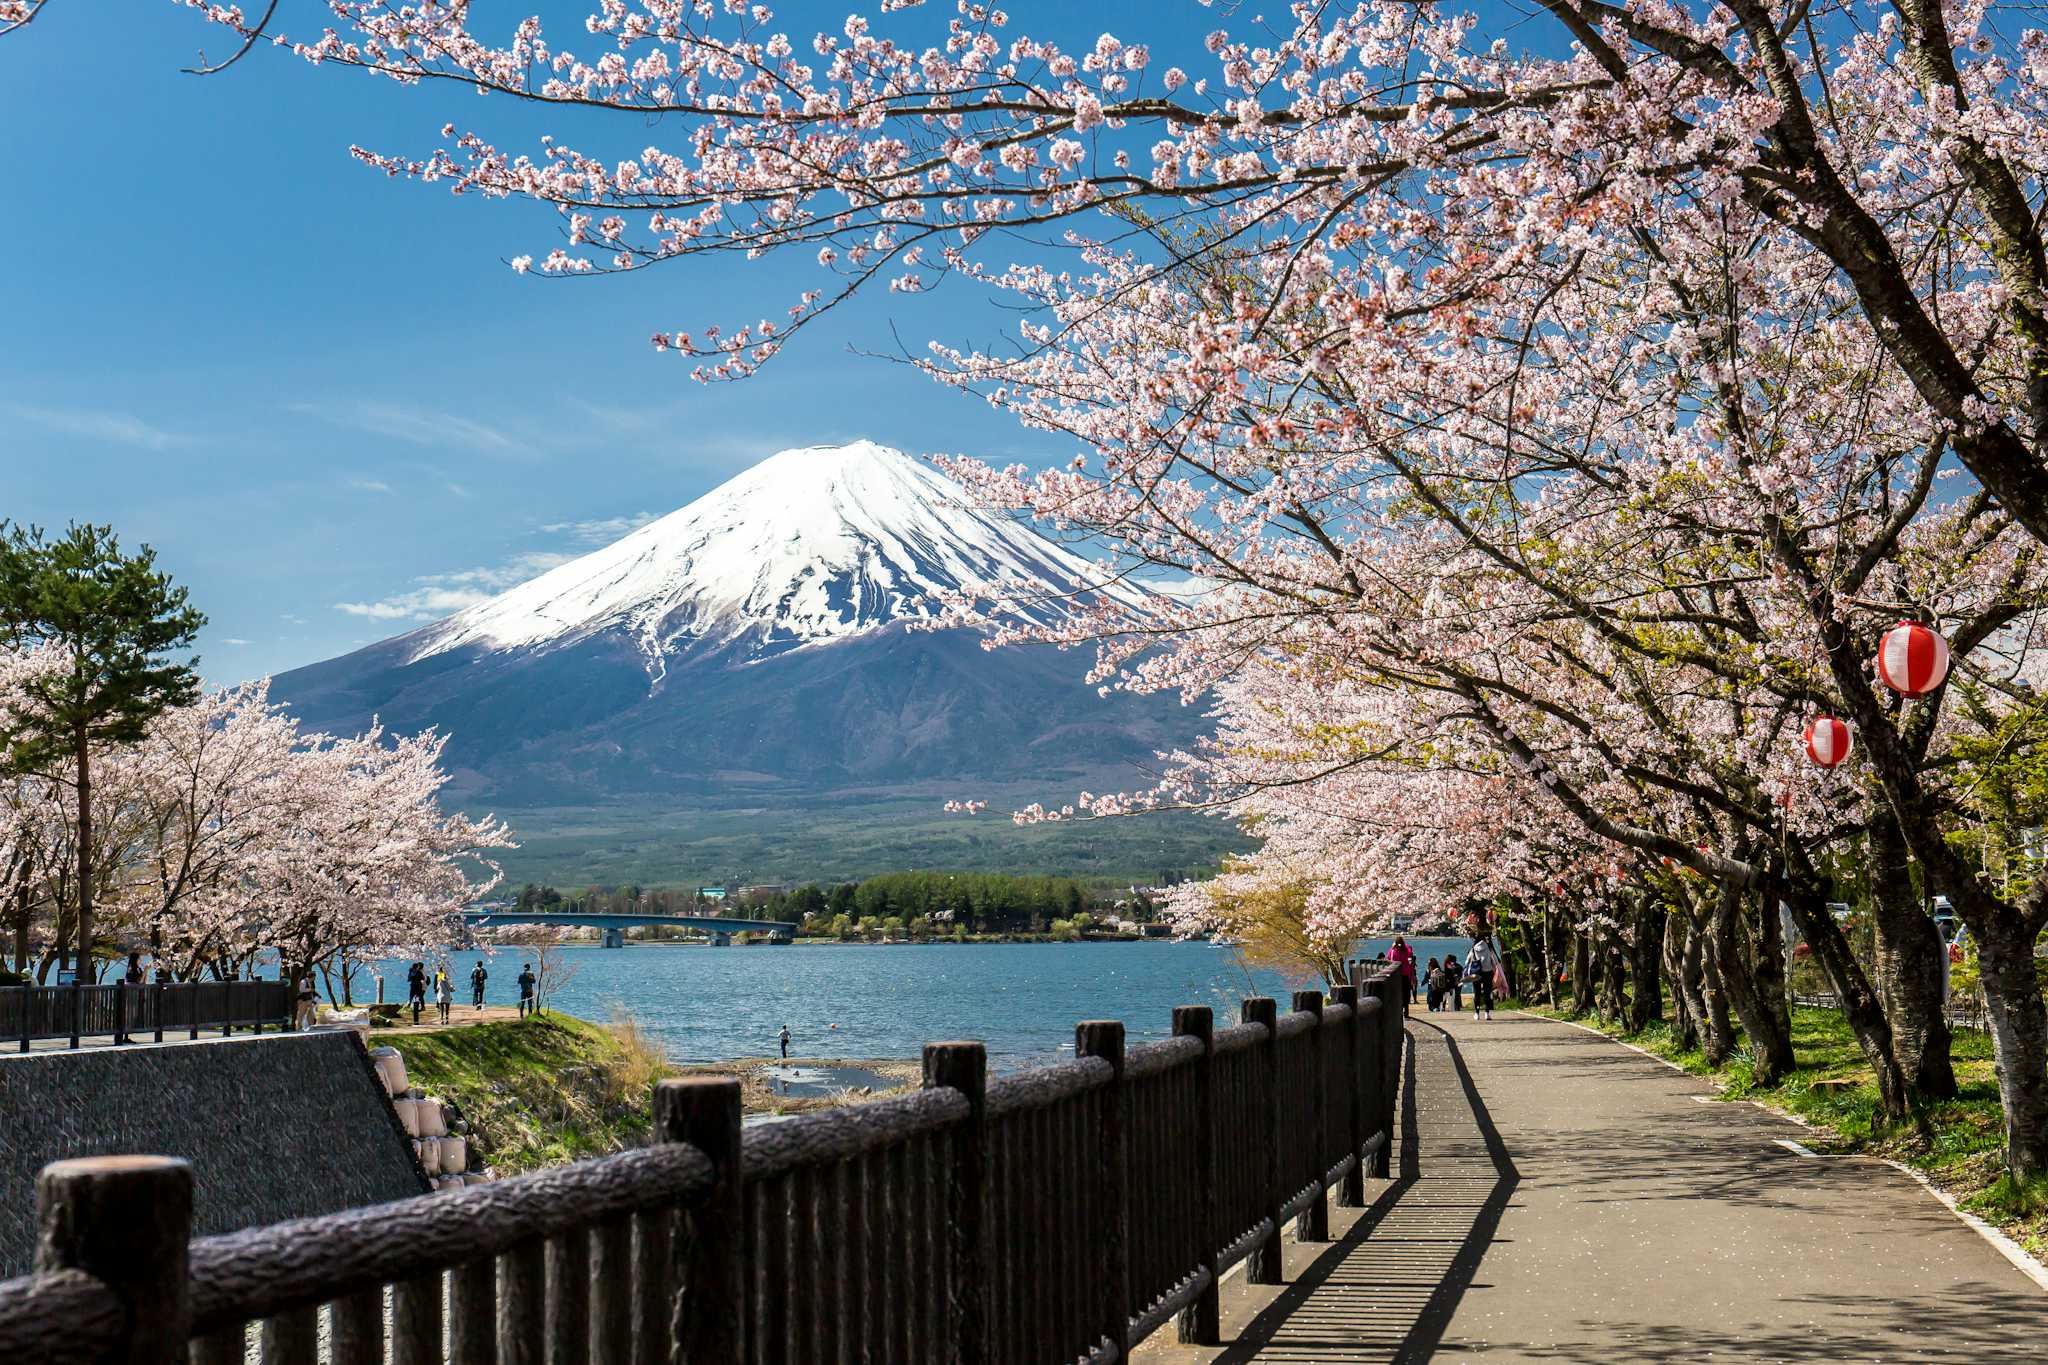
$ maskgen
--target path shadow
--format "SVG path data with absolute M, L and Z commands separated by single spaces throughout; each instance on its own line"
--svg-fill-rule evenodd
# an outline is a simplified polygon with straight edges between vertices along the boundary
M 1459 1304 L 1471 1286 L 1521 1178 L 1451 1033 L 1425 1019 L 1411 1018 L 1408 1024 L 1428 1029 L 1448 1054 L 1462 1100 L 1485 1150 L 1492 1180 L 1449 1172 L 1425 1182 L 1428 1167 L 1418 1099 L 1417 1048 L 1412 1034 L 1405 1049 L 1397 1173 L 1342 1238 L 1330 1243 L 1216 1358 L 1216 1365 L 1247 1362 L 1276 1341 L 1283 1328 L 1310 1329 L 1323 1320 L 1331 1323 L 1332 1340 L 1320 1343 L 1300 1330 L 1288 1331 L 1284 1345 L 1288 1351 L 1313 1350 L 1322 1345 L 1348 1353 L 1384 1348 L 1393 1362 L 1426 1361 L 1435 1353 Z M 1377 1233 L 1381 1238 L 1369 1282 L 1348 1271 L 1350 1262 Z M 1344 1301 L 1361 1289 L 1369 1297 L 1356 1306 Z M 1453 1237 L 1457 1242 L 1446 1260 L 1443 1244 Z M 1318 1295 L 1339 1301 L 1316 1305 Z

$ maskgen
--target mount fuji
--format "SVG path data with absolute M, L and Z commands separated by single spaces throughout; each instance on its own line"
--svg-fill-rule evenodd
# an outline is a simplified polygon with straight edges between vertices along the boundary
M 1189 743 L 1198 715 L 1169 698 L 1100 697 L 1084 680 L 1089 654 L 1037 645 L 984 650 L 972 631 L 922 629 L 944 593 L 1021 584 L 1020 610 L 1042 614 L 1105 592 L 1141 604 L 1143 589 L 1105 584 L 1088 560 L 1022 524 L 975 505 L 965 490 L 929 465 L 867 441 L 779 452 L 679 510 L 443 621 L 277 678 L 272 691 L 314 729 L 356 731 L 376 717 L 398 731 L 437 726 L 452 735 L 449 756 L 458 793 L 511 804 L 567 805 L 647 794 L 740 790 L 800 794 L 879 786 L 1026 779 L 1140 782 L 1156 751 Z

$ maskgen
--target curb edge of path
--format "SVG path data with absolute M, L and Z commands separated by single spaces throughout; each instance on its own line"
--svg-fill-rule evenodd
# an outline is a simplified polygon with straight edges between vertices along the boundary
M 1954 1198 L 1938 1187 L 1921 1172 L 1894 1159 L 1878 1156 L 1868 1158 L 1907 1176 L 1981 1238 L 2038 1287 L 2048 1293 L 2048 1267 L 2022 1247 L 2013 1239 L 1978 1216 L 1962 1208 Z M 1695 1080 L 1704 1079 L 1664 1057 L 1610 1035 L 1599 1029 L 1567 1019 L 1556 1019 L 1517 1009 L 1513 1013 L 1538 1022 L 1562 1024 L 1587 1033 L 1628 1050 Z M 1766 1112 L 1809 1128 L 1816 1127 L 1810 1121 L 1752 1098 L 1749 1102 Z

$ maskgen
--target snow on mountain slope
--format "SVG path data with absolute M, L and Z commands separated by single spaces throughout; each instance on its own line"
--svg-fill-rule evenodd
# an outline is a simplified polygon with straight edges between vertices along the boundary
M 890 448 L 861 440 L 848 445 L 792 449 L 771 456 L 701 498 L 607 546 L 416 633 L 409 663 L 470 644 L 493 650 L 550 648 L 616 629 L 633 637 L 658 682 L 667 657 L 680 648 L 742 642 L 755 654 L 769 654 L 866 631 L 894 620 L 930 616 L 927 594 L 1026 579 L 1048 594 L 1087 592 L 1099 579 L 1086 560 L 1016 521 L 973 506 L 965 490 L 932 467 Z M 1130 602 L 1139 594 L 1120 587 L 1109 589 Z

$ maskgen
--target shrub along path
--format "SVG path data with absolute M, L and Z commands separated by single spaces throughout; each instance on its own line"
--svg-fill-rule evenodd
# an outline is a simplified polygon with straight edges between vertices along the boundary
M 1708 1086 L 1586 1031 L 1534 1017 L 1501 1012 L 1491 1022 L 1418 1012 L 1411 1017 L 1411 1085 L 1395 1180 L 1374 1185 L 1375 1204 L 1360 1218 L 1333 1209 L 1332 1244 L 1289 1247 L 1286 1285 L 1266 1289 L 1232 1278 L 1223 1290 L 1226 1343 L 1221 1349 L 1172 1346 L 1163 1332 L 1136 1359 L 1162 1365 L 1201 1361 L 1364 1362 L 1480 1359 L 1582 1361 L 1837 1361 L 2032 1358 L 2040 1351 L 2048 1296 L 1906 1176 L 1866 1158 L 1806 1158 L 1777 1143 L 1807 1131 L 1749 1106 L 1695 1103 Z

